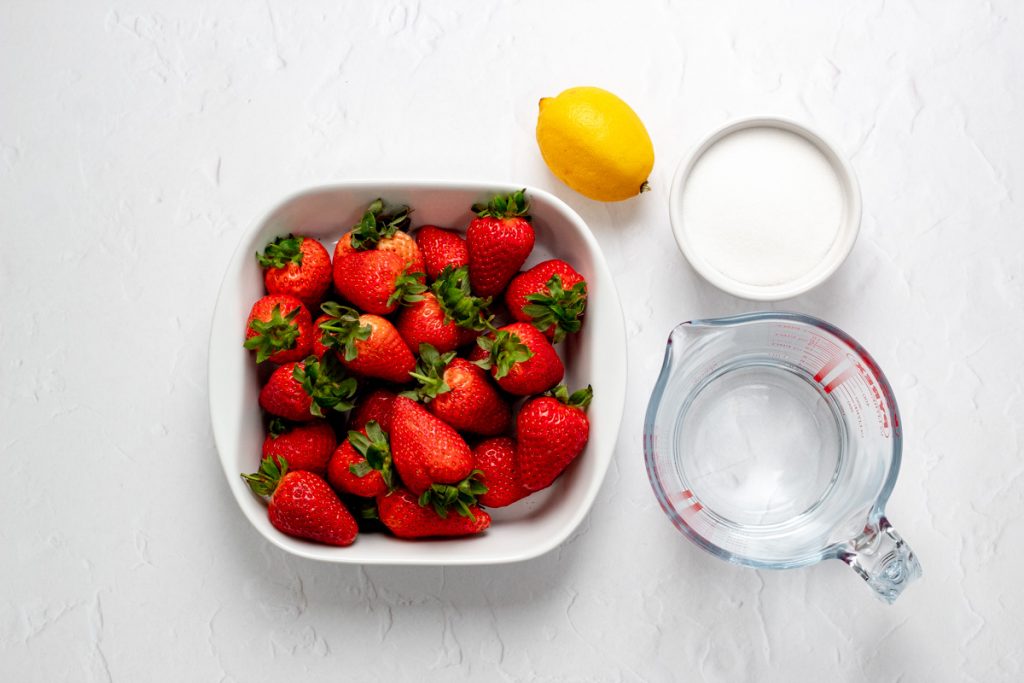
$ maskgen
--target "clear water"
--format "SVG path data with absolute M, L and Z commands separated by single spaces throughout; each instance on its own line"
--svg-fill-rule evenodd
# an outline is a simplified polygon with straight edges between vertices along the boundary
M 842 419 L 834 405 L 815 382 L 798 369 L 776 364 L 749 362 L 720 370 L 697 387 L 678 415 L 675 450 L 679 479 L 706 511 L 724 524 L 743 526 L 772 526 L 786 523 L 802 515 L 809 515 L 831 492 L 839 476 L 845 456 Z

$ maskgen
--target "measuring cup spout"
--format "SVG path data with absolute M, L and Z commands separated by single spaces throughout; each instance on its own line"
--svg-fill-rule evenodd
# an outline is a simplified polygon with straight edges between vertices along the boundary
M 891 525 L 885 516 L 881 515 L 869 521 L 860 535 L 841 548 L 839 557 L 860 575 L 875 592 L 880 599 L 891 604 L 901 595 L 907 584 L 921 577 L 922 569 L 913 551 Z

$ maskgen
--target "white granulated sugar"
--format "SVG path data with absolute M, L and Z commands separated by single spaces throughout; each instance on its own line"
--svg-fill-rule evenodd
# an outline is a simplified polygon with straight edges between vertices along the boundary
M 728 278 L 750 285 L 767 286 L 792 282 L 808 273 L 823 260 L 837 238 L 843 218 L 844 197 L 840 181 L 831 163 L 818 148 L 801 136 L 775 127 L 753 127 L 726 135 L 704 152 L 692 169 L 683 191 L 683 220 L 690 249 Z

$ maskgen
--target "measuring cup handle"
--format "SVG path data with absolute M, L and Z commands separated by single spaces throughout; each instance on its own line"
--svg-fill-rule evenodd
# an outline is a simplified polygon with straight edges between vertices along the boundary
M 908 584 L 922 575 L 921 567 L 916 557 L 911 549 L 883 515 L 874 520 L 870 520 L 862 534 L 845 545 L 839 553 L 839 557 L 859 574 L 875 592 L 880 599 L 890 604 L 898 598 Z

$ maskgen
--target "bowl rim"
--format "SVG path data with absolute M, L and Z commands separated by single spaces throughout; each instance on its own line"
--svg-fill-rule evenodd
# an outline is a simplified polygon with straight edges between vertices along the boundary
M 809 291 L 831 277 L 845 261 L 852 250 L 859 233 L 862 214 L 862 200 L 858 180 L 849 161 L 821 134 L 807 125 L 783 116 L 756 115 L 736 118 L 716 127 L 706 134 L 678 165 L 671 184 L 669 199 L 670 223 L 677 246 L 694 269 L 706 280 L 721 290 L 738 297 L 756 301 L 775 301 L 793 298 Z M 688 243 L 683 216 L 683 193 L 691 172 L 701 157 L 715 144 L 727 136 L 745 129 L 761 127 L 776 128 L 800 136 L 815 146 L 829 162 L 836 174 L 846 202 L 843 220 L 837 235 L 838 248 L 833 249 L 809 272 L 793 280 L 775 285 L 753 285 L 730 278 L 712 266 Z
M 335 181 L 292 191 L 263 211 L 239 235 L 238 242 L 227 264 L 216 295 L 207 347 L 207 372 L 208 406 L 214 443 L 229 487 L 241 512 L 261 536 L 282 550 L 303 558 L 332 563 L 377 566 L 469 566 L 503 564 L 526 561 L 544 555 L 560 545 L 576 530 L 588 514 L 605 479 L 618 441 L 628 382 L 628 359 L 625 321 L 616 286 L 601 248 L 588 225 L 576 211 L 550 192 L 528 184 L 478 180 L 434 179 L 367 178 Z M 224 299 L 231 280 L 249 257 L 248 241 L 280 210 L 305 196 L 341 190 L 365 190 L 371 188 L 383 195 L 390 191 L 435 190 L 473 191 L 492 194 L 523 189 L 530 197 L 540 197 L 568 222 L 587 246 L 594 268 L 609 285 L 601 294 L 608 309 L 615 312 L 610 319 L 612 329 L 602 330 L 602 338 L 613 338 L 621 348 L 621 386 L 609 393 L 611 424 L 607 443 L 602 443 L 591 457 L 600 456 L 595 475 L 589 479 L 581 502 L 559 529 L 542 543 L 535 544 L 524 551 L 493 552 L 487 556 L 423 557 L 408 556 L 370 560 L 345 556 L 347 548 L 334 548 L 287 537 L 280 533 L 268 534 L 253 516 L 253 510 L 243 502 L 253 495 L 241 481 L 227 455 L 225 427 L 220 425 L 214 399 L 220 392 L 215 388 L 214 349 L 217 336 L 217 321 L 225 314 L 223 309 L 231 305 Z M 340 551 L 324 557 L 325 549 Z

